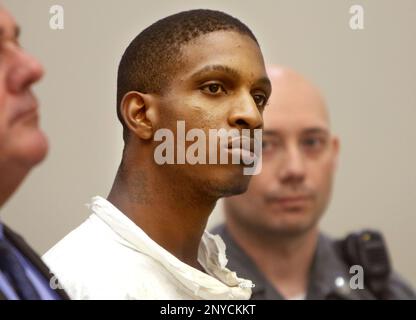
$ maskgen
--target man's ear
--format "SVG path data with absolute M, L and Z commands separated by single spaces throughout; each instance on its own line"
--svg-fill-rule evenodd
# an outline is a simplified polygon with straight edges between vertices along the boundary
M 155 125 L 154 126 L 154 121 L 156 121 L 156 112 L 154 104 L 154 100 L 151 95 L 142 93 L 135 91 L 130 91 L 124 95 L 120 107 L 121 115 L 126 125 L 133 134 L 144 140 L 148 140 L 153 137 Z
M 338 137 L 337 136 L 333 136 L 331 141 L 332 145 L 333 159 L 334 167 L 333 165 L 334 170 L 337 170 L 339 158 L 340 146 L 340 141 Z

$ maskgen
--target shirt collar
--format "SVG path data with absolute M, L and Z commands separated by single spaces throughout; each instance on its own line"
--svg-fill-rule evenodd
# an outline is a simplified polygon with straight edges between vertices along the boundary
M 212 235 L 208 232 L 204 232 L 200 245 L 198 255 L 198 260 L 205 269 L 208 274 L 200 271 L 184 263 L 177 258 L 154 241 L 138 226 L 107 200 L 101 197 L 95 196 L 89 205 L 90 210 L 104 222 L 116 233 L 122 238 L 123 244 L 135 250 L 151 257 L 161 263 L 176 279 L 193 292 L 204 298 L 212 298 L 212 296 L 239 299 L 248 299 L 251 294 L 251 281 L 243 279 L 237 277 L 235 273 L 226 268 L 227 260 L 225 253 L 225 245 L 220 237 Z

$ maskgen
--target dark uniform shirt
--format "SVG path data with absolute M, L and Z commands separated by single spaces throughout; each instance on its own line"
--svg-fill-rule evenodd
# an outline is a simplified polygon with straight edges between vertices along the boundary
M 337 251 L 335 241 L 320 233 L 316 250 L 310 272 L 309 281 L 305 299 L 314 300 L 345 299 L 351 300 L 358 299 L 368 299 L 373 300 L 378 298 L 369 290 L 364 285 L 364 289 L 351 289 L 350 280 L 354 275 L 349 273 L 350 268 Z M 251 259 L 234 241 L 224 225 L 220 225 L 211 231 L 214 234 L 220 234 L 226 245 L 226 253 L 228 260 L 227 267 L 231 270 L 236 272 L 239 277 L 250 279 L 255 285 L 252 290 L 252 300 L 279 300 L 284 298 L 266 278 L 262 274 Z M 408 285 L 396 274 L 392 273 L 387 281 L 388 295 L 389 299 L 416 299 L 416 295 L 412 288 Z

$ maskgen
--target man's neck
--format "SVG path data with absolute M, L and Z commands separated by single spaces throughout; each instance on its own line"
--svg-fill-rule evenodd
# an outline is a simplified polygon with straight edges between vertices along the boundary
M 317 244 L 319 232 L 314 228 L 302 234 L 292 236 L 276 234 L 264 236 L 264 233 L 252 232 L 233 223 L 228 223 L 227 226 L 232 237 L 241 248 L 247 253 L 257 266 L 261 272 L 285 298 L 290 298 L 304 294 L 306 294 L 308 284 L 309 274 L 313 260 Z
M 0 175 L 1 179 L 0 186 L 0 209 L 3 205 L 16 190 L 29 172 L 30 171 L 30 167 L 22 165 L 18 162 L 14 163 L 8 163 L 6 164 L 0 161 Z
M 128 171 L 120 169 L 115 180 L 111 191 L 107 199 L 127 216 L 147 234 L 152 239 L 183 262 L 202 270 L 197 260 L 199 245 L 209 216 L 215 205 L 215 201 L 208 201 L 203 196 L 199 196 L 182 182 L 171 181 L 161 170 L 151 170 L 148 166 L 147 170 L 135 169 Z M 135 168 L 146 168 L 136 164 Z M 134 167 L 126 165 L 130 168 Z

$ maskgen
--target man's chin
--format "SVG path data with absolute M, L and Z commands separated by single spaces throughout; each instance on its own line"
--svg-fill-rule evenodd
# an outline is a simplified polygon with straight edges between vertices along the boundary
M 223 196 L 221 197 L 228 197 L 238 195 L 243 193 L 246 192 L 248 187 L 247 184 L 233 184 L 229 186 L 228 186 L 225 188 L 224 189 Z
M 268 224 L 265 228 L 269 229 L 270 232 L 277 234 L 284 237 L 297 237 L 302 235 L 306 233 L 314 227 L 315 223 L 308 221 L 283 221 L 279 222 L 272 222 Z
M 235 165 L 203 165 L 195 168 L 199 170 L 189 171 L 186 172 L 188 179 L 192 180 L 195 188 L 200 189 L 207 198 L 217 199 L 240 194 L 247 191 L 251 176 L 243 175 L 242 167 L 238 167 Z
M 221 193 L 221 197 L 227 197 L 241 194 L 247 191 L 251 176 L 245 176 L 241 174 L 236 174 L 238 175 L 222 177 L 225 178 L 221 181 L 217 181 L 217 188 L 220 192 Z
M 16 160 L 25 166 L 30 167 L 34 166 L 38 164 L 45 159 L 48 151 L 48 141 L 44 133 L 40 130 L 35 130 L 27 135 L 20 138 L 16 145 L 14 156 Z

